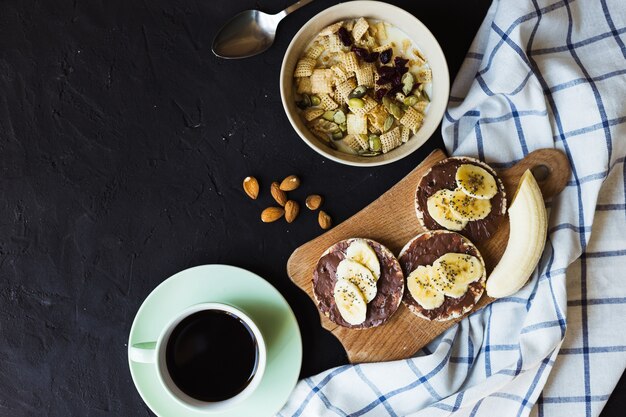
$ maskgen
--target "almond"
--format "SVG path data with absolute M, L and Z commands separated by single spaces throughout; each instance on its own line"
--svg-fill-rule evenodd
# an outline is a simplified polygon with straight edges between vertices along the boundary
M 245 192 L 250 198 L 255 199 L 258 197 L 259 191 L 259 184 L 256 178 L 249 176 L 243 180 L 243 188 Z
M 288 223 L 292 223 L 295 219 L 297 216 L 299 212 L 299 205 L 296 201 L 292 200 L 290 200 L 286 202 L 285 207 L 285 218 Z
M 287 197 L 286 192 L 280 189 L 280 184 L 277 182 L 273 182 L 271 185 L 271 194 L 275 201 L 281 206 L 285 206 L 285 205 L 287 201 Z
M 262 222 L 266 223 L 273 222 L 279 219 L 284 215 L 285 211 L 282 207 L 267 207 L 261 214 L 261 218 Z
M 300 184 L 300 179 L 295 175 L 291 175 L 287 177 L 281 182 L 281 183 L 279 188 L 284 191 L 292 191 L 298 188 Z
M 321 228 L 325 230 L 330 228 L 332 225 L 332 220 L 330 216 L 325 212 L 321 209 L 319 212 L 318 218 L 318 222 Z
M 313 195 L 309 195 L 306 199 L 305 203 L 308 209 L 313 210 L 314 210 L 318 209 L 321 205 L 323 201 L 323 198 L 319 195 L 315 194 Z

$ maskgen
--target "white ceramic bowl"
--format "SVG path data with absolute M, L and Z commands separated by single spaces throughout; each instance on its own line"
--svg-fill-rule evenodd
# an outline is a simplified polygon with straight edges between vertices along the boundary
M 449 72 L 443 51 L 435 38 L 425 25 L 412 15 L 404 10 L 392 5 L 377 1 L 364 0 L 341 3 L 322 11 L 307 22 L 293 38 L 287 50 L 282 64 L 280 76 L 280 89 L 283 106 L 293 127 L 302 139 L 313 149 L 322 155 L 334 161 L 344 164 L 356 166 L 374 166 L 387 164 L 398 160 L 412 153 L 428 140 L 439 124 L 444 114 L 449 95 Z M 433 75 L 431 101 L 422 127 L 408 142 L 386 154 L 373 157 L 366 157 L 348 154 L 334 150 L 324 144 L 310 132 L 298 113 L 294 98 L 294 86 L 293 73 L 297 62 L 307 46 L 323 28 L 337 21 L 361 17 L 385 21 L 403 31 L 421 51 L 426 58 L 432 70 Z

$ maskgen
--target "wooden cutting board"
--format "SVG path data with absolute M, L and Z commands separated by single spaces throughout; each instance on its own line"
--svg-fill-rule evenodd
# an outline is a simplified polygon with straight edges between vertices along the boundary
M 340 240 L 357 237 L 369 238 L 384 244 L 397 256 L 402 247 L 414 236 L 424 231 L 417 220 L 414 207 L 414 195 L 419 181 L 432 165 L 446 158 L 444 151 L 436 150 L 402 180 L 365 208 L 329 231 L 301 246 L 293 252 L 287 263 L 287 272 L 293 282 L 310 296 L 314 303 L 312 287 L 313 271 L 322 253 L 330 246 Z M 432 322 L 416 317 L 402 303 L 391 319 L 381 326 L 364 330 L 353 330 L 336 325 L 320 313 L 322 326 L 334 334 L 346 349 L 350 362 L 355 363 L 385 361 L 410 357 L 421 348 L 462 318 L 446 322 Z M 537 178 L 545 200 L 557 194 L 565 187 L 570 175 L 570 167 L 566 156 L 556 149 L 542 149 L 533 152 L 517 164 L 507 169 L 497 170 L 506 190 L 508 203 L 516 190 L 520 178 L 526 169 L 531 169 Z M 500 259 L 507 244 L 509 230 L 508 217 L 490 240 L 477 245 L 485 261 L 488 275 Z M 473 311 L 479 310 L 494 300 L 484 295 Z

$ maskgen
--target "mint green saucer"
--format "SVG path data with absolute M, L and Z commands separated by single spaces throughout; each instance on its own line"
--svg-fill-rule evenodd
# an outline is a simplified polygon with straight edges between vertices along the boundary
M 162 329 L 174 315 L 192 305 L 204 302 L 222 302 L 242 309 L 254 320 L 263 334 L 267 344 L 267 364 L 264 376 L 259 386 L 251 396 L 227 411 L 213 412 L 196 412 L 178 404 L 162 386 L 158 380 L 155 364 L 129 363 L 132 378 L 142 398 L 154 413 L 161 417 L 196 417 L 209 415 L 213 417 L 272 416 L 281 409 L 296 384 L 299 375 L 302 357 L 301 337 L 296 319 L 287 302 L 277 290 L 262 278 L 246 270 L 226 265 L 204 265 L 181 271 L 163 282 L 148 296 L 138 311 L 131 328 L 128 345 L 156 340 Z

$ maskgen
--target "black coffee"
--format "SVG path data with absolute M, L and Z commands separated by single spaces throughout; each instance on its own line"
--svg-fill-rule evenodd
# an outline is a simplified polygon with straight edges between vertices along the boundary
M 217 310 L 204 310 L 190 315 L 175 327 L 169 339 L 166 349 L 166 365 L 172 379 L 179 389 L 191 397 L 203 401 L 210 402 L 223 401 L 236 395 L 248 386 L 256 371 L 258 356 L 258 349 L 254 335 L 251 329 L 237 317 L 229 313 Z

